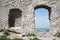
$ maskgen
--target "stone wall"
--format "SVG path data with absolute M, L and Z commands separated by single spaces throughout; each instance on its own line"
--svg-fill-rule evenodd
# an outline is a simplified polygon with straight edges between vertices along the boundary
M 32 33 L 31 32 L 35 34 L 36 34 L 37 37 L 42 38 L 40 37 L 44 38 L 44 36 L 46 36 L 46 38 L 49 38 L 45 40 L 52 40 L 54 38 L 53 35 L 58 31 L 60 31 L 60 24 L 59 26 L 60 22 L 60 0 L 0 0 L 0 29 L 9 28 L 11 31 L 12 30 L 18 32 L 22 34 Z M 45 5 L 51 7 L 51 13 L 50 18 L 51 20 L 50 21 L 51 27 L 49 32 L 38 32 L 35 30 L 34 29 L 34 7 L 39 5 Z M 14 9 L 12 8 L 19 8 L 22 12 L 22 17 L 16 19 L 15 23 L 15 27 L 10 28 L 9 27 L 8 24 L 8 17 L 10 9 Z M 58 40 L 58 38 L 56 39 Z M 44 39 L 42 39 L 44 40 L 46 39 Z

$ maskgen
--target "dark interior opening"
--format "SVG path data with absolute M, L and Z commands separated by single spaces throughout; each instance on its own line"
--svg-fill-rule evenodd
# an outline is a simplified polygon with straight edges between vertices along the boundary
M 11 27 L 15 27 L 15 20 L 20 17 L 22 16 L 22 11 L 21 10 L 17 8 L 12 8 L 14 9 L 10 9 L 8 17 L 8 26 Z
M 49 21 L 50 19 L 51 11 L 51 7 L 44 5 L 39 5 L 34 8 L 35 10 L 39 8 L 44 8 L 48 10 L 49 12 Z

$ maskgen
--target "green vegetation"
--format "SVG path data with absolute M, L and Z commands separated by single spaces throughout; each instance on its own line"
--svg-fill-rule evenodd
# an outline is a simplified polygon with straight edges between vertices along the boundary
M 21 38 L 13 38 L 15 39 L 11 39 L 14 40 L 24 40 Z
M 35 34 L 33 33 L 29 33 L 25 35 L 22 35 L 22 37 L 29 36 L 35 36 Z
M 9 30 L 7 29 L 5 29 L 0 32 L 3 32 L 4 35 L 0 37 L 0 40 L 24 40 L 21 38 L 17 38 L 11 39 L 6 37 L 9 35 Z
M 3 32 L 3 33 L 5 36 L 9 35 L 9 30 L 7 29 L 6 28 Z
M 34 38 L 30 38 L 30 40 L 40 40 L 36 37 Z
M 30 33 L 26 34 L 26 36 L 35 36 L 35 34 L 33 33 Z
M 7 29 L 2 30 L 0 31 L 3 32 L 4 35 L 0 37 L 0 40 L 24 40 L 21 38 L 17 38 L 11 39 L 6 37 L 8 36 L 10 31 Z M 29 36 L 35 36 L 35 34 L 33 33 L 29 33 L 25 35 L 22 35 L 22 37 Z M 30 40 L 40 40 L 36 37 L 32 38 L 28 39 Z
M 12 40 L 9 38 L 7 38 L 7 35 L 9 35 L 9 33 L 8 29 L 5 29 L 0 31 L 3 32 L 4 35 L 0 37 L 0 40 Z
M 12 39 L 5 37 L 7 36 L 2 36 L 1 38 L 0 36 L 0 40 L 24 40 L 21 38 L 16 38 Z
M 2 36 L 1 38 L 0 36 L 0 40 L 10 40 L 12 39 L 5 37 L 7 36 Z
M 55 36 L 60 38 L 60 32 L 56 32 L 58 33 L 55 33 L 54 37 Z
M 1 32 L 4 30 L 2 29 L 0 31 Z

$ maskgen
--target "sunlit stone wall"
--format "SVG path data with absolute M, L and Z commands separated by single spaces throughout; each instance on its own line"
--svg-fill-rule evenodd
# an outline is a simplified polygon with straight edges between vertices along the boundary
M 60 29 L 60 24 L 59 26 L 60 22 L 60 0 L 0 0 L 0 29 L 8 28 L 13 31 L 20 32 L 18 33 L 24 34 L 31 33 L 31 32 L 35 34 L 36 34 L 37 37 L 45 37 L 45 36 L 49 38 L 48 40 L 51 38 L 51 39 L 55 37 L 52 36 L 58 31 L 60 31 L 59 27 Z M 35 25 L 34 20 L 34 7 L 39 5 L 45 5 L 51 7 L 51 13 L 50 17 L 51 21 L 50 19 L 50 25 L 51 27 L 49 32 L 38 32 L 35 30 L 34 29 L 34 23 Z M 14 8 L 19 8 L 22 12 L 22 17 L 16 19 L 15 23 L 15 27 L 9 28 L 8 24 L 8 20 L 9 10 Z

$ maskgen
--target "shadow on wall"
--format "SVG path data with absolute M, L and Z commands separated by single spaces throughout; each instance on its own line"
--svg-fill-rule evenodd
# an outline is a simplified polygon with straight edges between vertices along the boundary
M 11 27 L 16 27 L 14 26 L 15 24 L 15 20 L 20 17 L 22 17 L 22 11 L 21 10 L 17 8 L 12 8 L 14 9 L 10 9 L 8 17 L 9 17 L 8 20 L 8 26 Z

